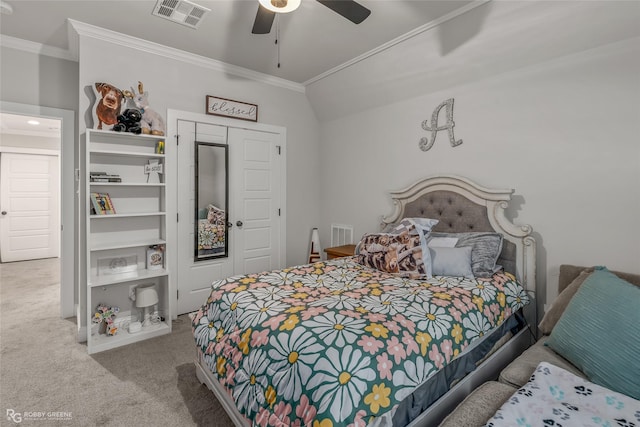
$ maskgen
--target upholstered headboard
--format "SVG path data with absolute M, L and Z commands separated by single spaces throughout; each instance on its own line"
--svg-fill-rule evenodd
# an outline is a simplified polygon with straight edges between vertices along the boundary
M 485 188 L 465 178 L 454 176 L 437 176 L 424 179 L 403 190 L 390 193 L 395 208 L 392 214 L 382 218 L 383 228 L 395 223 L 406 217 L 424 217 L 438 219 L 439 223 L 432 230 L 442 232 L 496 232 L 503 235 L 503 249 L 498 262 L 509 272 L 515 275 L 528 291 L 535 292 L 535 240 L 531 235 L 532 229 L 529 225 L 517 226 L 505 217 L 505 212 L 514 190 L 510 189 L 491 189 Z

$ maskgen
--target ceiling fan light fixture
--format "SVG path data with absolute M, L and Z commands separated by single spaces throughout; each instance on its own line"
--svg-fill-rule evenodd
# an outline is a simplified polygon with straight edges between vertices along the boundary
M 273 12 L 280 13 L 287 13 L 291 12 L 295 10 L 300 6 L 302 0 L 259 0 L 259 3 L 265 8 Z

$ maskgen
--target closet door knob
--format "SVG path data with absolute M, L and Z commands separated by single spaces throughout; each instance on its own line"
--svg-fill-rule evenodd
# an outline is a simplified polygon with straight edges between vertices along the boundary
M 228 228 L 232 228 L 233 227 L 233 223 L 229 221 L 228 221 L 226 225 L 227 225 Z
M 236 222 L 236 224 L 238 227 L 242 227 L 243 226 L 243 222 L 239 220 Z
M 1 214 L 3 215 L 7 215 L 7 212 L 6 211 L 2 211 Z

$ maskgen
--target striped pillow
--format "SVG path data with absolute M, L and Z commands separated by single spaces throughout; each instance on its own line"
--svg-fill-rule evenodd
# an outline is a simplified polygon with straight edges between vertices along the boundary
M 640 289 L 613 274 L 604 267 L 596 267 L 595 271 L 587 278 L 571 300 L 563 314 L 555 326 L 546 344 L 581 370 L 592 382 L 640 400 L 640 327 Z

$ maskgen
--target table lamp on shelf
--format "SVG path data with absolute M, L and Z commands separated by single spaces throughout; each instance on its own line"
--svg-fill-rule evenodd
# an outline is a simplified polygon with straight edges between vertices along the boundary
M 142 323 L 142 327 L 146 327 L 152 325 L 151 317 L 151 313 L 149 313 L 149 308 L 158 304 L 159 299 L 155 286 L 140 286 L 136 288 L 136 301 L 135 301 L 137 309 L 143 309 Z

